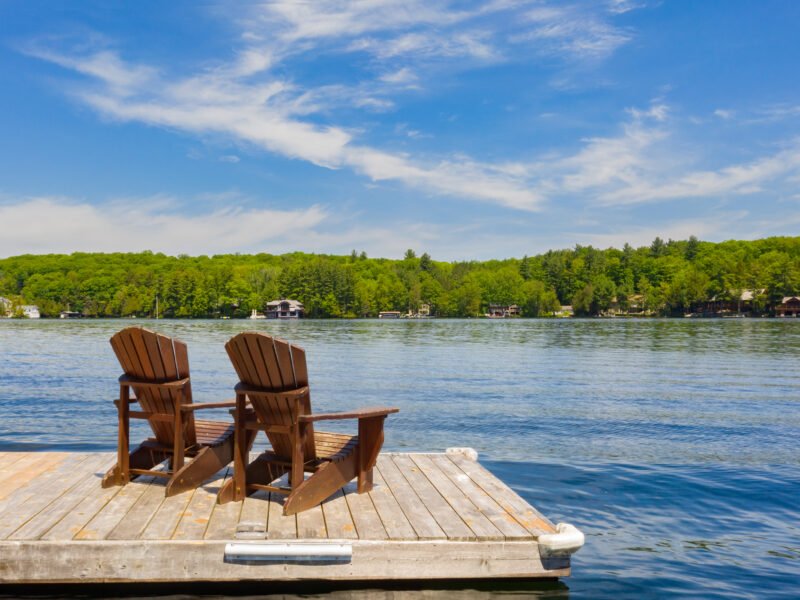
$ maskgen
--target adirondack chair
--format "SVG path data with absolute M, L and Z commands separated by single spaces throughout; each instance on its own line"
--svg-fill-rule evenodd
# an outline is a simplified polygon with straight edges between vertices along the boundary
M 197 404 L 193 403 L 186 344 L 180 341 L 141 327 L 129 327 L 115 334 L 109 341 L 125 373 L 119 378 L 120 396 L 115 402 L 118 408 L 119 430 L 117 464 L 108 471 L 102 481 L 102 486 L 125 485 L 132 477 L 146 475 L 169 478 L 165 492 L 167 497 L 195 488 L 232 461 L 234 425 L 230 423 L 195 419 L 195 410 L 235 407 L 234 401 Z M 129 454 L 129 423 L 131 418 L 146 419 L 155 435 L 139 445 Z M 157 464 L 169 459 L 169 469 L 164 471 L 153 469 Z M 255 436 L 255 432 L 241 442 L 248 451 Z M 131 410 L 129 404 L 138 402 L 141 411 Z
M 287 494 L 282 514 L 291 515 L 316 506 L 356 477 L 358 494 L 370 491 L 373 485 L 372 471 L 384 440 L 383 427 L 387 415 L 398 412 L 398 408 L 378 407 L 338 413 L 312 414 L 305 353 L 303 349 L 263 333 L 245 332 L 232 337 L 225 347 L 240 380 L 236 387 L 234 475 L 221 489 L 217 497 L 220 503 L 243 500 L 246 495 L 261 490 Z M 358 436 L 315 431 L 314 422 L 342 419 L 358 419 Z M 273 447 L 250 463 L 246 442 L 247 431 L 264 431 Z M 271 485 L 285 473 L 289 473 L 289 488 Z M 313 473 L 305 480 L 305 472 Z M 246 416 L 253 413 L 255 421 Z

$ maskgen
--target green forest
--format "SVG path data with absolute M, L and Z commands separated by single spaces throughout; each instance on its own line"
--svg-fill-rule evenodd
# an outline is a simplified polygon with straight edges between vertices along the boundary
M 369 258 L 363 251 L 344 256 L 299 253 L 198 256 L 169 256 L 158 253 L 76 253 L 68 255 L 24 255 L 0 259 L 0 295 L 15 305 L 37 304 L 43 317 L 56 317 L 66 309 L 91 317 L 155 317 L 157 298 L 160 316 L 170 318 L 246 317 L 255 309 L 262 312 L 267 301 L 289 297 L 304 303 L 307 317 L 324 318 L 375 317 L 379 311 L 415 312 L 425 303 L 436 317 L 469 317 L 483 315 L 490 304 L 519 305 L 523 317 L 551 316 L 563 305 L 571 305 L 577 317 L 603 314 L 613 307 L 618 313 L 675 316 L 702 309 L 711 299 L 736 301 L 744 290 L 756 290 L 749 310 L 767 315 L 784 296 L 800 293 L 800 237 L 776 237 L 752 241 L 703 242 L 693 237 L 684 241 L 655 239 L 650 246 L 598 249 L 587 245 L 505 260 L 446 262 L 409 250 L 399 259 Z

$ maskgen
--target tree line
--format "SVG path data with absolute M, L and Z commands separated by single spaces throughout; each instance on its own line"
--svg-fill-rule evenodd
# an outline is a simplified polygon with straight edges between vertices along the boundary
M 484 314 L 489 304 L 518 305 L 524 317 L 550 316 L 562 305 L 572 305 L 576 316 L 600 315 L 613 305 L 624 311 L 633 303 L 647 313 L 669 316 L 696 310 L 711 298 L 736 299 L 743 290 L 757 290 L 753 310 L 767 312 L 784 296 L 800 293 L 800 237 L 775 237 L 752 241 L 703 242 L 693 237 L 682 241 L 655 239 L 650 246 L 600 249 L 587 245 L 505 260 L 446 262 L 409 250 L 402 259 L 369 258 L 364 252 L 342 256 L 305 253 L 197 256 L 169 256 L 159 253 L 75 253 L 68 255 L 21 255 L 0 260 L 0 295 L 17 304 L 37 304 L 43 317 L 54 317 L 66 309 L 94 317 L 153 317 L 157 306 L 161 317 L 186 318 L 247 317 L 253 309 L 263 312 L 266 302 L 283 297 L 302 301 L 310 318 L 375 317 L 381 311 L 416 312 L 424 303 L 439 317 L 469 317 Z

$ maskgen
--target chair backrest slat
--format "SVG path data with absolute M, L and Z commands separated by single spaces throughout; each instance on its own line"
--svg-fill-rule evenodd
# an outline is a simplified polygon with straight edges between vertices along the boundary
M 250 350 L 247 345 L 246 339 L 237 339 L 232 346 L 237 358 L 234 364 L 238 366 L 236 369 L 241 381 L 253 386 L 259 386 L 260 382 L 258 378 L 257 371 L 254 365 Z
M 156 375 L 149 357 L 147 353 L 146 346 L 142 334 L 141 329 L 137 328 L 128 328 L 129 334 L 134 350 L 142 371 L 136 375 L 148 380 L 157 380 Z
M 139 353 L 141 363 L 146 379 L 161 381 L 165 380 L 164 368 L 159 345 L 157 339 L 157 335 L 145 335 L 141 329 L 131 330 L 131 336 L 134 341 L 134 345 Z M 157 390 L 151 389 L 146 393 L 147 399 L 145 405 L 149 405 L 152 410 L 163 413 L 172 414 L 174 410 L 174 404 L 170 392 L 166 390 Z M 167 435 L 162 423 L 159 430 L 162 435 Z
M 300 387 L 308 385 L 308 376 L 305 353 L 303 349 L 297 346 L 291 346 L 292 365 L 294 365 L 295 375 L 297 382 L 297 386 Z
M 165 336 L 158 336 L 157 338 L 159 346 L 159 350 L 163 360 L 164 375 L 167 380 L 176 380 L 181 378 L 178 373 L 174 347 L 172 339 Z
M 166 376 L 160 349 L 157 338 L 154 336 L 143 336 L 143 341 L 146 347 L 148 360 L 154 373 L 154 378 L 160 380 L 166 379 Z
M 273 338 L 278 367 L 283 386 L 287 389 L 293 389 L 298 387 L 291 359 L 291 353 L 289 343 L 283 340 Z
M 179 379 L 190 378 L 189 366 L 188 347 L 184 342 L 174 339 L 173 345 L 177 370 Z M 196 444 L 196 433 L 193 412 L 189 412 L 184 415 L 185 419 L 183 437 L 187 446 Z M 182 400 L 182 404 L 191 404 L 193 401 L 191 384 L 191 380 L 186 386 Z M 170 396 L 175 393 L 173 391 Z
M 273 337 L 265 336 L 260 336 L 255 338 L 259 345 L 263 359 L 265 362 L 269 376 L 270 383 L 268 385 L 273 389 L 283 389 L 283 385 L 278 364 Z
M 267 364 L 263 357 L 265 351 L 272 352 L 271 346 L 263 349 L 260 338 L 248 337 L 241 341 L 243 341 L 248 350 L 248 354 L 252 359 L 254 369 L 255 381 L 258 381 L 259 386 L 272 386 L 272 381 L 268 371 Z

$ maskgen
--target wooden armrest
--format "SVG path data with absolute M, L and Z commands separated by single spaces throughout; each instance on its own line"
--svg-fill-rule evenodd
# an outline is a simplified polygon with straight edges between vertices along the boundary
M 226 408 L 231 408 L 236 406 L 236 401 L 225 401 L 227 402 L 209 403 L 202 403 L 182 404 L 180 408 L 183 411 L 192 411 L 205 409 Z
M 391 407 L 370 407 L 350 411 L 334 413 L 324 413 L 308 415 L 299 415 L 298 422 L 312 422 L 328 420 L 358 419 L 371 418 L 383 416 L 390 414 L 399 412 L 399 408 Z
M 138 399 L 134 397 L 130 397 L 128 400 L 129 405 L 130 404 L 134 403 L 138 403 Z M 114 402 L 115 406 L 119 407 L 120 400 L 119 398 L 115 398 L 114 400 L 113 398 L 113 404 Z
M 135 379 L 127 375 L 121 375 L 118 380 L 120 384 L 128 386 L 144 388 L 178 389 L 183 387 L 191 381 L 188 377 L 179 380 L 159 382 Z

